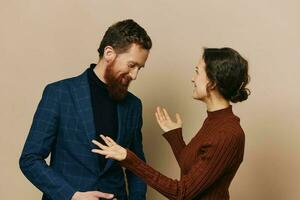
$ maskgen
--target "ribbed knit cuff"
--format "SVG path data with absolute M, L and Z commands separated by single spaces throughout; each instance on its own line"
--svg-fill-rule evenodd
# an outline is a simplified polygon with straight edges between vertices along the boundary
M 120 164 L 125 167 L 127 168 L 131 166 L 135 166 L 139 165 L 140 162 L 144 162 L 134 154 L 131 150 L 127 149 L 125 150 L 127 150 L 127 154 L 126 158 L 122 161 L 120 161 Z
M 182 128 L 176 128 L 178 129 L 174 129 L 164 133 L 163 136 L 170 144 L 175 143 L 173 142 L 183 141 L 182 132 Z

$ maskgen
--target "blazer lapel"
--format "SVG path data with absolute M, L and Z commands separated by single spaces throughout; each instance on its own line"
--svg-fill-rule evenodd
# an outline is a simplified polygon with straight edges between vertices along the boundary
M 79 83 L 75 84 L 76 83 L 72 84 L 72 93 L 76 107 L 81 118 L 84 126 L 88 141 L 92 149 L 93 146 L 91 142 L 94 138 L 96 134 L 94 119 L 91 100 L 89 83 L 88 82 L 87 71 L 85 71 L 79 78 Z
M 128 113 L 129 109 L 127 104 L 125 102 L 123 103 L 118 104 L 117 110 L 118 114 L 118 134 L 116 142 L 120 145 L 122 146 L 124 141 L 125 137 L 124 137 L 127 132 L 127 127 Z

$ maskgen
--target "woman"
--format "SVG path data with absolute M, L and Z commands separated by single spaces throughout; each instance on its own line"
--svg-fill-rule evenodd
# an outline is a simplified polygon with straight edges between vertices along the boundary
M 167 111 L 158 107 L 155 115 L 158 123 L 165 133 L 163 135 L 170 144 L 181 170 L 181 176 L 180 180 L 174 180 L 163 175 L 149 166 L 129 150 L 122 147 L 115 143 L 111 138 L 100 135 L 106 145 L 93 141 L 100 149 L 92 149 L 93 152 L 103 155 L 107 158 L 118 160 L 120 164 L 142 178 L 145 182 L 168 198 L 177 200 L 199 199 L 222 200 L 229 199 L 229 195 L 228 188 L 240 165 L 243 159 L 245 137 L 239 122 L 239 118 L 233 114 L 230 102 L 234 103 L 243 101 L 247 99 L 250 92 L 246 87 L 249 81 L 248 70 L 248 62 L 237 52 L 230 48 L 223 48 L 219 49 L 205 48 L 202 58 L 196 68 L 196 72 L 192 80 L 194 85 L 193 98 L 205 103 L 207 108 L 207 117 L 199 131 L 187 145 L 183 141 L 180 116 L 176 113 L 176 121 L 172 121 Z

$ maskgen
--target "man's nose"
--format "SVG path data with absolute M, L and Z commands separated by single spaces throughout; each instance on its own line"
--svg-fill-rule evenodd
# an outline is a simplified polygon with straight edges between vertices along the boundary
M 138 73 L 139 69 L 137 67 L 133 69 L 129 72 L 129 76 L 133 79 L 131 80 L 136 80 Z

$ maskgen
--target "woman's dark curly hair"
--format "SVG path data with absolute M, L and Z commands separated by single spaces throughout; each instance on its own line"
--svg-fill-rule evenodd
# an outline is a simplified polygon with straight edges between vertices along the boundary
M 229 48 L 204 48 L 203 58 L 206 65 L 205 69 L 208 77 L 212 85 L 215 85 L 218 90 L 225 99 L 230 101 L 234 103 L 243 101 L 247 99 L 250 94 L 250 90 L 246 86 L 250 80 L 248 73 L 248 63 L 238 52 L 233 49 Z

